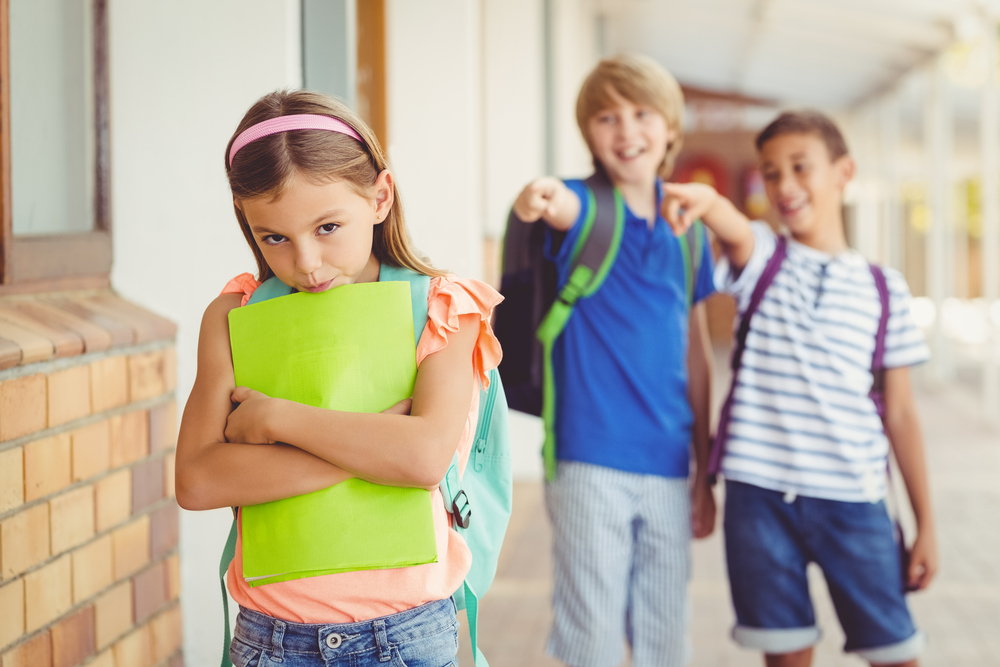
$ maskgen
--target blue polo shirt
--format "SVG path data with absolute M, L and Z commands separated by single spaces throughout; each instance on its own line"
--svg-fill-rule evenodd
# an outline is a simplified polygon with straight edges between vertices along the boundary
M 579 300 L 552 353 L 556 383 L 556 443 L 558 460 L 583 462 L 626 471 L 668 477 L 688 477 L 692 419 L 687 393 L 688 312 L 681 240 L 676 237 L 659 214 L 653 228 L 626 207 L 625 227 L 619 253 L 601 288 L 593 295 Z M 570 258 L 589 207 L 585 184 L 579 180 L 565 181 L 582 202 L 580 215 L 551 260 L 556 264 L 560 288 L 568 278 Z M 693 298 L 698 302 L 714 291 L 712 254 L 706 238 Z M 658 199 L 662 196 L 662 183 L 657 183 Z

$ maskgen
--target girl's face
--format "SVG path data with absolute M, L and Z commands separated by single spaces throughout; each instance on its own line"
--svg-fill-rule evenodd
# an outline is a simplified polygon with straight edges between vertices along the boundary
M 390 171 L 384 170 L 379 175 L 374 187 L 374 197 L 370 199 L 361 196 L 347 183 L 340 180 L 322 184 L 313 183 L 299 174 L 295 174 L 280 197 L 273 199 L 262 197 L 237 202 L 267 263 L 278 278 L 287 285 L 299 291 L 322 292 L 340 285 L 378 281 L 379 264 L 372 252 L 374 226 L 381 223 L 389 213 L 393 200 L 393 180 Z
M 665 117 L 652 107 L 634 104 L 612 88 L 608 88 L 608 92 L 615 105 L 594 115 L 588 125 L 590 144 L 594 155 L 603 166 L 612 182 L 619 185 L 645 185 L 655 178 L 666 154 L 668 143 L 676 138 L 676 131 L 668 129 Z

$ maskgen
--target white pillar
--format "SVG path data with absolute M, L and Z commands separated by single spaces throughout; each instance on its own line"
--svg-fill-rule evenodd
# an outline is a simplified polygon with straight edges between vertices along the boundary
M 988 14 L 984 19 L 986 26 L 984 37 L 985 60 L 987 64 L 986 81 L 982 89 L 980 119 L 981 162 L 982 166 L 981 185 L 982 234 L 981 239 L 981 261 L 982 295 L 987 304 L 993 304 L 1000 296 L 1000 88 L 997 81 L 1000 46 L 998 42 L 996 17 Z M 986 418 L 997 422 L 1000 409 L 1000 360 L 996 351 L 1000 341 L 996 326 L 989 322 L 991 334 L 983 370 L 983 408 Z
M 880 238 L 879 191 L 880 156 L 878 148 L 878 131 L 875 105 L 869 105 L 858 112 L 855 117 L 856 133 L 858 144 L 854 149 L 858 164 L 855 189 L 855 208 L 856 214 L 850 230 L 851 242 L 858 251 L 870 261 L 879 261 L 880 255 L 879 242 Z
M 953 282 L 951 291 L 952 295 L 960 299 L 968 299 L 971 295 L 969 276 L 969 222 L 968 181 L 949 182 L 950 192 L 955 199 L 949 211 L 952 218 L 948 227 L 948 233 L 952 246 L 952 253 L 950 265 L 950 275 Z
M 577 95 L 585 78 L 600 59 L 600 47 L 597 32 L 597 13 L 594 3 L 575 0 L 551 0 L 549 4 L 550 12 L 549 36 L 552 62 L 551 67 L 552 80 L 547 84 L 551 86 L 552 124 L 555 175 L 566 177 L 587 175 L 593 170 L 591 156 L 577 126 L 575 112 Z
M 937 313 L 930 336 L 930 343 L 933 356 L 929 368 L 932 381 L 940 383 L 946 381 L 951 375 L 951 363 L 949 345 L 944 333 L 942 317 L 942 304 L 951 293 L 951 278 L 949 269 L 951 229 L 949 198 L 951 190 L 949 168 L 952 151 L 952 128 L 949 90 L 942 59 L 938 57 L 932 66 L 925 119 L 925 158 L 927 162 L 928 196 L 930 223 L 925 240 L 925 280 L 927 296 L 933 301 Z
M 901 180 L 900 175 L 900 104 L 898 91 L 894 90 L 883 98 L 879 107 L 879 125 L 882 179 L 883 184 L 881 202 L 882 223 L 880 260 L 888 266 L 903 272 L 904 266 L 904 232 L 900 201 Z

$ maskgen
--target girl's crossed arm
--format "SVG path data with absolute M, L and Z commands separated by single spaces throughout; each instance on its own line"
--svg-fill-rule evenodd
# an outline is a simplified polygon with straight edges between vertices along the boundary
M 222 295 L 207 308 L 200 333 L 197 378 L 184 412 L 177 447 L 176 498 L 182 507 L 195 510 L 266 502 L 324 489 L 352 477 L 409 486 L 435 486 L 446 470 L 469 411 L 472 350 L 479 330 L 473 316 L 460 317 L 461 330 L 451 335 L 448 347 L 428 357 L 419 367 L 412 414 L 424 416 L 424 420 L 389 414 L 362 415 L 324 410 L 270 398 L 242 387 L 236 393 L 228 330 L 228 311 L 240 305 L 240 295 Z M 338 445 L 347 443 L 345 461 L 359 461 L 355 469 L 339 466 L 306 449 L 281 443 L 297 441 L 297 433 L 283 431 L 284 425 L 310 434 L 305 440 L 319 452 L 338 449 Z M 274 429 L 281 437 L 264 437 L 272 428 L 270 419 L 280 420 Z M 441 426 L 441 431 L 427 435 L 428 427 Z M 233 411 L 234 399 L 246 401 Z M 387 430 L 379 420 L 392 422 Z
M 256 504 L 322 489 L 348 479 L 352 475 L 304 451 L 284 445 L 249 446 L 238 441 L 227 442 L 224 432 L 227 418 L 232 410 L 230 396 L 235 386 L 229 341 L 228 312 L 240 304 L 241 295 L 227 294 L 217 298 L 206 310 L 200 331 L 197 376 L 182 418 L 176 455 L 176 499 L 184 509 L 197 510 L 229 506 Z
M 459 315 L 458 331 L 450 333 L 447 346 L 424 359 L 418 369 L 410 415 L 357 413 L 324 409 L 273 398 L 240 386 L 233 393 L 233 401 L 241 403 L 228 417 L 225 434 L 230 441 L 258 443 L 287 443 L 355 476 L 374 482 L 397 486 L 436 487 L 446 472 L 466 424 L 471 405 L 474 376 L 472 366 L 473 350 L 479 335 L 480 319 L 478 314 Z

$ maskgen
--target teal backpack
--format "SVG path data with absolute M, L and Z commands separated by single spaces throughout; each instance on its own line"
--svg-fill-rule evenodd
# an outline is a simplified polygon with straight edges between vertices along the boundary
M 472 553 L 472 566 L 462 585 L 453 596 L 458 609 L 466 609 L 474 658 L 477 667 L 489 667 L 478 646 L 477 639 L 479 601 L 489 588 L 495 576 L 499 554 L 510 516 L 512 497 L 512 480 L 507 402 L 499 374 L 494 368 L 489 372 L 490 386 L 480 392 L 479 414 L 475 436 L 464 474 L 460 474 L 457 452 L 440 486 L 446 510 L 452 518 L 452 527 L 463 536 Z M 427 304 L 430 278 L 404 268 L 381 265 L 379 281 L 404 281 L 410 283 L 415 336 L 418 343 L 428 319 Z M 223 653 L 221 667 L 233 667 L 228 654 L 231 641 L 226 576 L 229 565 L 234 557 L 237 533 L 236 516 L 238 508 L 234 508 L 234 520 L 219 564 L 225 625 Z M 256 289 L 247 305 L 290 294 L 294 291 L 273 276 Z

